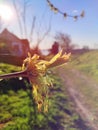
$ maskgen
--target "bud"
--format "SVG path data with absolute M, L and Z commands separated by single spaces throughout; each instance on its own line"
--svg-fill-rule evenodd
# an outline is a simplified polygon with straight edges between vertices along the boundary
M 83 10 L 80 15 L 82 17 L 84 17 L 85 13 L 84 10 Z
M 58 9 L 54 7 L 54 12 L 57 13 L 58 13 Z
M 78 16 L 76 15 L 74 16 L 73 17 L 75 21 L 78 19 Z
M 67 13 L 65 13 L 63 15 L 65 19 L 67 17 Z

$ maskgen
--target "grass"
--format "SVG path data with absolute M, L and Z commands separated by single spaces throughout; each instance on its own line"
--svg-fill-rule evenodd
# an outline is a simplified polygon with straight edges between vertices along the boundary
M 71 83 L 72 82 L 75 89 L 79 91 L 79 94 L 83 94 L 82 95 L 82 100 L 84 103 L 93 114 L 94 114 L 95 118 L 95 122 L 98 122 L 98 101 L 97 103 L 98 95 L 98 51 L 91 51 L 87 52 L 81 55 L 73 55 L 73 56 L 68 66 L 64 67 L 65 70 L 69 79 L 71 79 Z M 81 98 L 81 95 L 79 95 L 80 96 Z
M 37 110 L 37 108 L 35 102 L 34 102 L 30 84 L 28 84 L 28 80 L 26 79 L 20 80 L 17 78 L 4 80 L 0 81 L 0 130 L 62 130 L 66 128 L 69 130 L 73 129 L 74 130 L 81 130 L 77 127 L 79 127 L 76 122 L 80 119 L 78 115 L 75 113 L 73 108 L 72 103 L 69 99 L 68 95 L 64 92 L 63 94 L 63 87 L 59 78 L 52 73 L 50 76 L 54 80 L 53 84 L 53 88 L 51 88 L 51 94 L 50 101 L 49 112 L 47 113 L 42 113 L 44 112 L 39 113 Z M 6 64 L 1 64 L 0 62 L 0 74 L 4 73 L 8 73 L 18 71 L 22 69 L 19 67 Z
M 21 69 L 21 67 L 16 66 L 8 64 L 2 63 L 0 63 L 0 74 L 4 74 L 14 72 L 20 71 Z
M 96 51 L 90 51 L 85 53 L 81 55 L 77 55 L 73 56 L 71 63 L 71 64 L 74 68 L 78 69 L 86 74 L 91 76 L 92 78 L 96 80 L 97 83 L 98 79 L 97 81 L 98 77 L 98 51 L 94 50 Z

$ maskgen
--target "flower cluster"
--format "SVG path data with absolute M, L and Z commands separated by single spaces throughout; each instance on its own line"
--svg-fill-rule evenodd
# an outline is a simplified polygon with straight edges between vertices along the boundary
M 49 77 L 48 73 L 47 75 L 49 69 L 53 67 L 59 66 L 67 62 L 68 62 L 69 58 L 71 54 L 70 53 L 68 54 L 63 54 L 62 51 L 60 52 L 53 57 L 50 61 L 42 60 L 38 57 L 40 56 L 35 54 L 32 58 L 30 53 L 28 53 L 28 57 L 24 60 L 22 67 L 22 71 L 18 72 L 11 73 L 7 74 L 0 75 L 0 79 L 14 78 L 17 77 L 27 77 L 32 85 L 32 92 L 33 96 L 38 108 L 38 111 L 42 111 L 47 112 L 48 110 L 49 102 L 48 98 L 49 100 L 49 93 L 50 95 L 49 90 L 51 89 L 48 89 L 52 86 L 53 80 L 53 79 Z
M 49 99 L 48 101 L 49 97 L 49 86 L 50 88 L 52 84 L 52 80 L 50 79 L 49 78 L 47 74 L 47 70 L 50 68 L 55 67 L 61 65 L 65 63 L 69 60 L 70 54 L 71 53 L 67 54 L 62 54 L 62 51 L 60 52 L 56 55 L 49 61 L 44 60 L 40 60 L 39 56 L 35 54 L 32 58 L 30 54 L 28 54 L 28 57 L 24 60 L 23 65 L 23 70 L 26 70 L 27 76 L 29 79 L 32 85 L 32 91 L 34 99 L 38 107 L 39 112 L 40 111 L 44 110 L 44 112 L 47 112 L 48 111 Z
M 63 18 L 70 17 L 71 17 L 75 19 L 76 20 L 80 17 L 84 17 L 85 13 L 84 10 L 82 11 L 80 15 L 70 15 L 65 12 L 60 11 L 57 7 L 56 7 L 48 0 L 47 1 L 47 2 L 51 10 L 55 13 L 59 13 L 63 15 L 65 17 Z

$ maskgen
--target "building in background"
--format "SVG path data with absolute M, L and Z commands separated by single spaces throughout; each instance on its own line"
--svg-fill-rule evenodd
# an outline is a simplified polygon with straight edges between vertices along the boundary
M 4 29 L 0 34 L 0 62 L 12 64 L 17 65 L 22 65 L 23 61 L 27 55 L 30 50 L 29 41 L 26 39 L 21 39 L 17 37 L 17 36 L 10 32 L 6 29 Z
M 22 57 L 26 57 L 28 52 L 30 51 L 30 48 L 29 43 L 27 39 L 21 39 L 16 36 L 12 33 L 10 32 L 6 29 L 4 29 L 0 34 L 0 54 L 8 54 L 14 56 Z

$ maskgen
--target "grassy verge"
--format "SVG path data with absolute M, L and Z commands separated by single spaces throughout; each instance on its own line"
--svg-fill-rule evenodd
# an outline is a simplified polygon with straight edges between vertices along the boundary
M 49 111 L 48 113 L 42 113 L 44 112 L 39 113 L 37 110 L 36 105 L 34 102 L 31 90 L 31 87 L 27 79 L 20 80 L 17 78 L 12 79 L 8 80 L 9 79 L 0 81 L 0 129 L 3 130 L 66 130 L 64 129 L 71 130 L 81 130 L 77 124 L 77 123 L 80 119 L 79 117 L 74 111 L 72 102 L 70 101 L 68 96 L 67 93 L 63 92 L 63 88 L 60 79 L 52 73 L 50 76 L 54 80 L 53 84 L 53 88 L 51 88 L 50 102 Z M 0 64 L 3 67 L 0 67 L 0 68 L 1 73 L 6 73 L 15 71 L 19 71 L 20 68 L 14 67 L 16 66 L 12 66 L 5 64 Z
M 72 66 L 71 67 L 75 68 L 81 71 L 87 75 L 91 76 L 92 78 L 96 80 L 97 83 L 98 81 L 98 51 L 90 51 L 81 55 L 74 55 L 72 58 L 71 62 L 70 62 Z
M 67 76 L 70 80 L 71 78 L 71 81 L 74 87 L 78 92 L 79 90 L 79 95 L 81 98 L 83 102 L 88 108 L 92 113 L 94 116 L 95 117 L 90 120 L 94 120 L 94 121 L 97 125 L 98 119 L 98 101 L 97 103 L 98 95 L 98 51 L 92 51 L 85 53 L 81 55 L 75 55 L 73 56 L 71 61 L 69 65 L 66 67 L 64 67 L 65 72 L 67 73 Z M 82 98 L 81 96 L 82 94 Z

